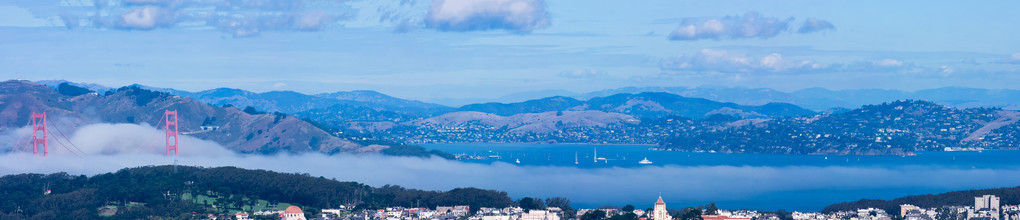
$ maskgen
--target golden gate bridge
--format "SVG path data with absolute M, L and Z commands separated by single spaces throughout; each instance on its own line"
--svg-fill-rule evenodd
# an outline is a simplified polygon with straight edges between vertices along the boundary
M 33 155 L 47 157 L 49 153 L 49 141 L 52 135 L 54 142 L 73 155 L 78 156 L 86 155 L 86 153 L 76 146 L 61 130 L 58 126 L 52 126 L 47 122 L 47 114 L 44 112 L 38 113 L 32 112 L 27 126 L 32 126 L 32 133 L 20 137 L 12 149 L 10 153 L 17 152 L 27 152 L 31 151 Z M 158 128 L 163 125 L 165 136 L 165 156 L 175 156 L 179 155 L 178 110 L 165 110 L 161 120 L 155 127 Z M 151 149 L 150 139 L 155 133 L 143 143 L 144 149 Z M 28 138 L 24 145 L 20 142 Z M 50 127 L 55 129 L 50 131 Z

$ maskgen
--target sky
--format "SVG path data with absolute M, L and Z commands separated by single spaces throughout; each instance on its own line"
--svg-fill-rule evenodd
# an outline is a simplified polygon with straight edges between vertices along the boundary
M 775 1 L 746 0 L 704 1 L 650 0 L 646 1 L 524 0 L 410 0 L 379 1 L 328 0 L 0 0 L 0 79 L 64 80 L 116 87 L 136 84 L 192 91 L 229 87 L 258 92 L 288 90 L 311 94 L 355 90 L 376 90 L 396 97 L 426 101 L 456 99 L 491 98 L 527 91 L 562 90 L 579 93 L 624 87 L 711 86 L 766 88 L 787 91 L 816 87 L 838 90 L 879 88 L 911 91 L 949 86 L 1015 90 L 1020 79 L 1020 33 L 1017 1 Z

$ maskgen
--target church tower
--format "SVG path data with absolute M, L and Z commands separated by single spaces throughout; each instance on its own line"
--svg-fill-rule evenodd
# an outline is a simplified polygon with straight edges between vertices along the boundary
M 654 209 L 652 215 L 652 220 L 670 220 L 672 217 L 669 215 L 665 204 L 660 196 L 654 206 Z

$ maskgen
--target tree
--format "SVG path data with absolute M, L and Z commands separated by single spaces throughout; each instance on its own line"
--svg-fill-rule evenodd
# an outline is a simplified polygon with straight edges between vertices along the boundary
M 702 214 L 702 210 L 698 208 L 688 207 L 683 210 L 681 215 L 680 216 L 680 220 L 703 220 L 701 216 Z
M 243 112 L 253 115 L 267 114 L 266 113 L 266 112 L 259 111 L 253 107 L 251 106 L 247 106 L 247 107 L 243 109 Z
M 605 211 L 598 209 L 590 211 L 589 211 L 583 215 L 582 215 L 580 220 L 601 220 L 605 219 L 606 213 Z
M 76 96 L 91 93 L 94 92 L 88 89 L 68 84 L 68 83 L 65 82 L 58 85 L 58 92 L 61 94 L 69 96 Z
M 633 212 L 635 209 L 636 208 L 632 205 L 629 204 L 625 206 L 622 209 L 622 211 L 627 212 Z
M 517 201 L 517 204 L 526 212 L 533 209 L 544 209 L 545 207 L 542 200 L 529 197 L 525 197 Z
M 630 212 L 623 214 L 619 215 L 615 215 L 608 219 L 611 220 L 637 220 L 638 218 L 639 217 L 635 214 L 631 212 Z
M 705 211 L 704 214 L 707 215 L 718 215 L 718 207 L 717 209 L 715 202 L 711 203 L 702 207 Z
M 571 203 L 569 199 L 562 197 L 553 197 L 551 198 L 547 198 L 545 201 L 545 205 L 548 207 L 558 207 L 564 210 L 571 209 L 572 209 L 570 203 Z

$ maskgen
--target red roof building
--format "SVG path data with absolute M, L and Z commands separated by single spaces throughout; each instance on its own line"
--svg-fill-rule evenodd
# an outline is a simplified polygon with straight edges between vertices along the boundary
M 306 220 L 304 213 L 299 207 L 295 206 L 290 206 L 282 213 L 281 214 L 281 219 L 284 220 Z

